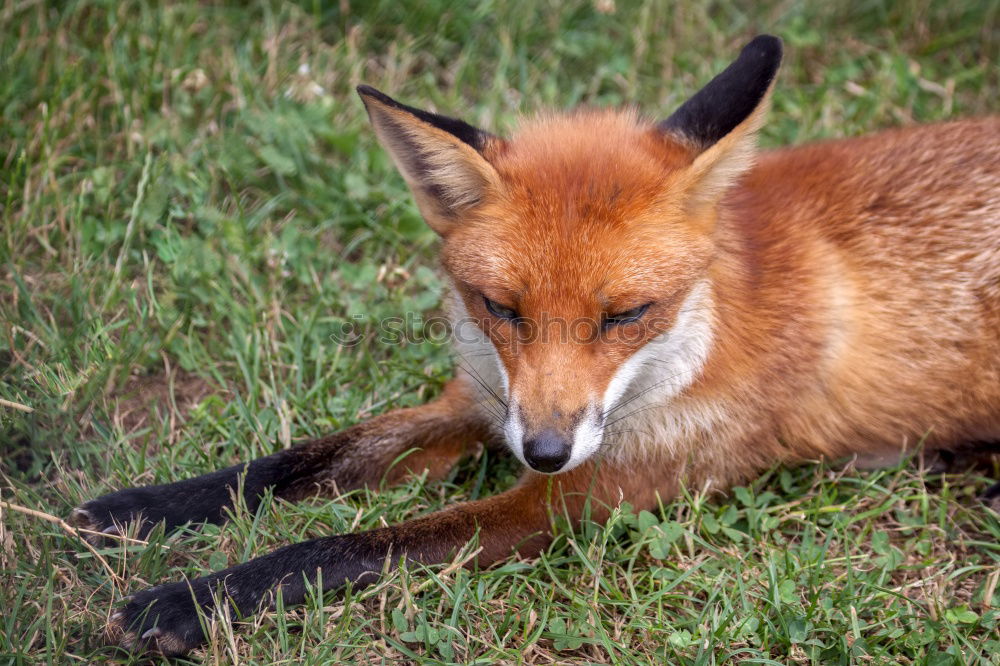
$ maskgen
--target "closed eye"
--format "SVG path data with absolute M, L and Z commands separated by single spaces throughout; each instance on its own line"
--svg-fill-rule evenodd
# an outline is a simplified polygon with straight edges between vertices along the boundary
M 640 319 L 648 309 L 650 305 L 648 303 L 629 310 L 614 314 L 605 316 L 603 322 L 604 327 L 610 327 L 634 322 Z
M 500 318 L 513 321 L 519 319 L 520 317 L 519 313 L 513 308 L 502 305 L 484 296 L 484 301 L 487 311 Z

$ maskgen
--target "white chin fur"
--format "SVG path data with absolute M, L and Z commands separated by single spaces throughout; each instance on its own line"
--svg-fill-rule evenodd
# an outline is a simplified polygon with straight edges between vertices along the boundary
M 598 406 L 592 402 L 581 419 L 574 432 L 572 452 L 570 458 L 560 472 L 571 470 L 595 454 L 600 447 L 603 439 L 603 426 L 600 421 L 600 412 Z
M 524 432 L 520 412 L 520 408 L 517 400 L 510 397 L 508 401 L 509 407 L 503 428 L 505 440 L 509 448 L 520 461 L 524 465 L 529 466 L 524 456 Z

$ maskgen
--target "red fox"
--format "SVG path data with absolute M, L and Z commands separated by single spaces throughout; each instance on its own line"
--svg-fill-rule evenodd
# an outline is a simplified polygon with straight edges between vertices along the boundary
M 550 541 L 551 510 L 603 520 L 621 500 L 645 509 L 687 487 L 725 489 L 779 463 L 857 456 L 884 460 L 920 442 L 931 452 L 1000 441 L 1000 118 L 958 121 L 757 154 L 754 138 L 764 119 L 783 52 L 779 38 L 759 35 L 730 66 L 662 122 L 651 122 L 630 111 L 592 110 L 529 119 L 507 140 L 460 121 L 406 106 L 365 85 L 358 88 L 376 134 L 409 185 L 425 221 L 441 237 L 441 262 L 450 282 L 459 370 L 439 398 L 423 406 L 392 411 L 341 432 L 207 475 L 166 485 L 121 490 L 88 502 L 73 512 L 76 523 L 111 534 L 136 521 L 141 533 L 163 520 L 168 530 L 190 521 L 221 522 L 237 487 L 253 511 L 265 490 L 295 500 L 334 485 L 342 491 L 425 471 L 440 479 L 472 445 L 502 441 L 528 469 L 513 489 L 383 529 L 314 539 L 196 580 L 168 583 L 138 593 L 110 619 L 115 640 L 134 648 L 181 654 L 205 640 L 198 613 L 223 599 L 244 616 L 272 602 L 279 588 L 286 604 L 299 603 L 320 571 L 325 588 L 375 580 L 387 557 L 441 563 L 478 535 L 481 566 L 518 553 L 534 555 Z

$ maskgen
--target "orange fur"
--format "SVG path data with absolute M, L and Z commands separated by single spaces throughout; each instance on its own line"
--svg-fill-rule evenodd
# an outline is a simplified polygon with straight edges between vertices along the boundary
M 622 461 L 659 460 L 663 465 L 685 468 L 689 482 L 726 485 L 779 462 L 901 451 L 925 439 L 930 447 L 950 447 L 968 440 L 1000 438 L 1000 121 L 991 118 L 909 129 L 765 153 L 753 165 L 752 134 L 761 121 L 760 109 L 722 141 L 701 154 L 630 112 L 592 111 L 528 120 L 509 141 L 496 141 L 481 155 L 498 176 L 481 201 L 445 232 L 442 258 L 466 313 L 490 322 L 480 294 L 514 308 L 541 328 L 575 322 L 596 328 L 602 313 L 621 311 L 649 302 L 658 324 L 634 340 L 517 342 L 517 324 L 494 326 L 491 339 L 528 428 L 560 427 L 604 389 L 621 364 L 672 323 L 683 296 L 700 280 L 711 286 L 711 350 L 697 377 L 678 394 L 630 418 L 631 431 L 605 434 L 604 455 Z
M 666 196 L 676 166 L 665 162 L 630 115 L 604 115 L 546 121 L 546 141 L 533 140 L 537 125 L 518 135 L 497 165 L 510 190 L 505 200 L 487 208 L 445 244 L 445 265 L 458 281 L 495 293 L 521 293 L 525 311 L 569 317 L 594 316 L 599 310 L 593 295 L 603 289 L 618 310 L 647 299 L 673 306 L 672 295 L 707 275 L 714 295 L 715 341 L 702 377 L 663 411 L 716 413 L 719 417 L 670 449 L 698 459 L 717 476 L 738 480 L 777 462 L 871 453 L 912 447 L 925 436 L 932 447 L 1000 436 L 1000 120 L 989 119 L 894 131 L 874 136 L 768 153 L 722 200 L 709 233 Z M 563 369 L 548 381 L 532 378 L 534 404 L 592 381 L 599 383 L 630 349 L 607 348 L 601 354 L 556 345 L 546 350 L 522 350 L 524 371 L 536 373 L 547 364 Z M 512 378 L 521 372 L 516 362 L 501 352 Z M 629 436 L 615 443 L 628 458 Z M 495 273 L 477 269 L 496 263 Z

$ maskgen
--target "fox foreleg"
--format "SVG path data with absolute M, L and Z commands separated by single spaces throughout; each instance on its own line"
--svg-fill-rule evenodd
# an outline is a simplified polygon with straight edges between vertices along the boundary
M 76 525 L 98 532 L 119 533 L 126 524 L 139 522 L 138 532 L 141 537 L 162 521 L 168 531 L 187 523 L 222 523 L 232 506 L 235 491 L 242 488 L 242 498 L 250 512 L 256 510 L 264 494 L 269 490 L 278 498 L 297 500 L 335 487 L 340 491 L 377 486 L 381 481 L 395 482 L 407 474 L 427 471 L 431 479 L 444 477 L 471 445 L 489 438 L 490 434 L 466 387 L 458 382 L 452 382 L 438 399 L 418 407 L 394 410 L 340 432 L 253 460 L 200 476 L 172 483 L 123 489 L 91 500 L 74 510 L 71 519 Z
M 160 585 L 135 595 L 124 608 L 112 617 L 111 632 L 116 640 L 133 649 L 154 649 L 169 656 L 183 653 L 205 641 L 201 617 L 214 617 L 220 601 L 241 617 L 272 605 L 279 589 L 285 605 L 302 603 L 309 585 L 319 585 L 324 589 L 336 589 L 348 583 L 363 585 L 376 580 L 387 558 L 402 558 L 426 564 L 446 562 L 472 540 L 478 537 L 478 564 L 484 566 L 517 552 L 528 557 L 536 554 L 551 541 L 551 515 L 562 514 L 575 524 L 585 515 L 604 522 L 610 509 L 623 499 L 641 507 L 655 504 L 655 483 L 645 473 L 590 462 L 555 478 L 528 472 L 516 488 L 495 496 L 461 504 L 394 526 L 363 532 L 326 537 L 290 545 L 264 556 L 205 577 Z

